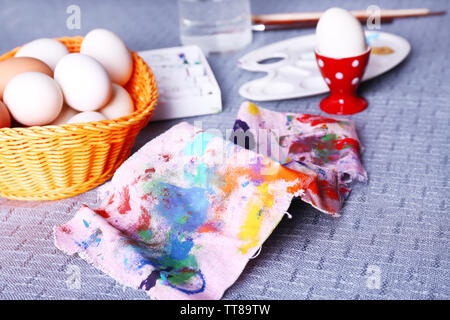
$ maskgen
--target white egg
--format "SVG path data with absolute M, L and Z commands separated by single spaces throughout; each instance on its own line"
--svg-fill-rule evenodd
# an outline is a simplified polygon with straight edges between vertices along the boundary
M 59 125 L 68 123 L 69 120 L 74 116 L 79 113 L 80 112 L 78 112 L 65 104 L 64 103 L 61 111 L 58 116 L 51 124 L 52 125 Z
M 133 61 L 130 53 L 126 45 L 121 38 L 109 30 L 103 29 L 96 29 L 89 32 L 85 37 L 82 43 L 80 51 L 82 53 L 90 56 L 96 59 L 104 66 L 113 82 L 122 85 L 126 84 L 130 78 L 132 73 Z
M 107 120 L 107 118 L 102 114 L 98 112 L 92 111 L 85 111 L 87 112 L 82 112 L 77 114 L 70 119 L 67 123 L 71 124 L 78 123 L 84 123 L 98 121 Z
M 112 83 L 112 93 L 111 98 L 107 105 L 98 111 L 104 115 L 109 119 L 114 119 L 129 115 L 134 111 L 134 105 L 132 100 L 128 93 L 124 88 L 119 85 Z
M 104 106 L 109 100 L 111 93 L 111 83 L 108 75 L 106 71 L 100 63 L 92 57 L 78 53 L 74 53 L 65 56 L 59 61 L 55 69 L 54 77 L 62 89 L 66 103 L 71 107 L 79 111 L 94 111 Z
M 364 31 L 360 22 L 348 11 L 340 8 L 330 8 L 322 14 L 316 28 L 316 48 L 320 54 L 329 57 L 338 59 L 341 58 L 357 56 L 365 52 L 367 48 Z
M 38 59 L 44 62 L 54 71 L 57 63 L 61 58 L 69 53 L 69 52 L 65 45 L 55 39 L 43 38 L 41 39 L 37 39 L 26 44 L 15 54 L 15 57 L 30 57 Z
M 58 116 L 62 108 L 63 102 L 63 95 L 56 81 L 47 75 L 39 72 L 25 72 L 16 76 L 9 81 L 4 91 L 3 99 L 11 114 L 18 122 L 28 126 L 36 126 L 49 124 Z

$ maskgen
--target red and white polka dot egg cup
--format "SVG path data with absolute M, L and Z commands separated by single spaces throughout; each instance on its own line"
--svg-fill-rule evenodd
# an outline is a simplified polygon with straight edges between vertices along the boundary
M 371 49 L 370 48 L 362 54 L 357 56 L 337 59 L 324 56 L 315 51 L 316 59 L 320 71 L 325 81 L 330 89 L 330 95 L 320 102 L 320 107 L 323 111 L 331 114 L 344 115 L 354 114 L 363 110 L 367 107 L 368 103 L 364 98 L 356 96 L 355 92 L 357 87 L 360 82 L 363 75 L 369 59 Z

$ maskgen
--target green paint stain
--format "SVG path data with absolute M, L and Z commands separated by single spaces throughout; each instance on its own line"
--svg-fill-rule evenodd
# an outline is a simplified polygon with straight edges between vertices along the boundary
M 180 224 L 184 224 L 186 223 L 189 216 L 187 215 L 183 216 L 181 216 L 176 219 L 175 222 Z
M 152 232 L 149 230 L 141 229 L 143 230 L 139 230 L 138 233 L 139 236 L 142 240 L 147 242 L 151 240 L 152 236 Z
M 186 283 L 193 277 L 197 275 L 197 274 L 195 270 L 187 270 L 187 271 L 175 273 L 171 273 L 167 280 L 172 284 L 176 286 L 178 285 L 182 285 Z
M 327 134 L 322 137 L 322 141 L 334 141 L 338 139 L 338 136 L 335 134 Z

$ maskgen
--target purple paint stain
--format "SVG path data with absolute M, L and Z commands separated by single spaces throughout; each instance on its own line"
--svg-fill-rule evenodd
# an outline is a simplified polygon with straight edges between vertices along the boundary
M 156 281 L 160 278 L 160 272 L 156 270 L 153 270 L 148 277 L 142 281 L 139 287 L 139 289 L 143 289 L 147 291 L 149 290 L 156 285 Z
M 245 121 L 244 121 L 237 119 L 234 124 L 233 129 L 234 132 L 233 141 L 234 144 L 240 145 L 239 141 L 240 143 L 244 144 L 240 146 L 243 147 L 247 149 L 252 149 L 251 145 L 254 143 L 254 138 L 251 132 L 250 131 L 247 135 L 246 132 L 250 129 L 248 125 Z M 242 142 L 238 139 L 239 134 L 243 136 L 245 140 Z
M 251 164 L 250 167 L 252 171 L 251 179 L 253 184 L 256 186 L 257 186 L 264 182 L 264 176 L 262 173 L 264 166 L 261 160 L 262 158 L 259 156 L 257 156 L 256 159 L 256 163 Z

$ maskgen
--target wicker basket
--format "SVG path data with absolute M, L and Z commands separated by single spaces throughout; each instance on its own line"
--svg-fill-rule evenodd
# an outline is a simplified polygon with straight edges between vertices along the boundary
M 68 124 L 56 126 L 39 126 L 24 128 L 0 128 L 0 196 L 11 199 L 28 200 L 52 200 L 65 198 L 76 195 L 91 189 L 110 179 L 114 172 L 129 155 L 139 131 L 149 122 L 157 100 L 157 90 L 155 78 L 149 67 L 136 53 L 132 52 L 134 67 L 132 77 L 125 87 L 129 93 L 135 105 L 135 112 L 128 116 L 117 119 L 78 124 Z M 79 52 L 83 37 L 65 37 L 58 40 L 67 46 L 70 52 Z M 0 61 L 13 57 L 19 47 L 0 57 Z

